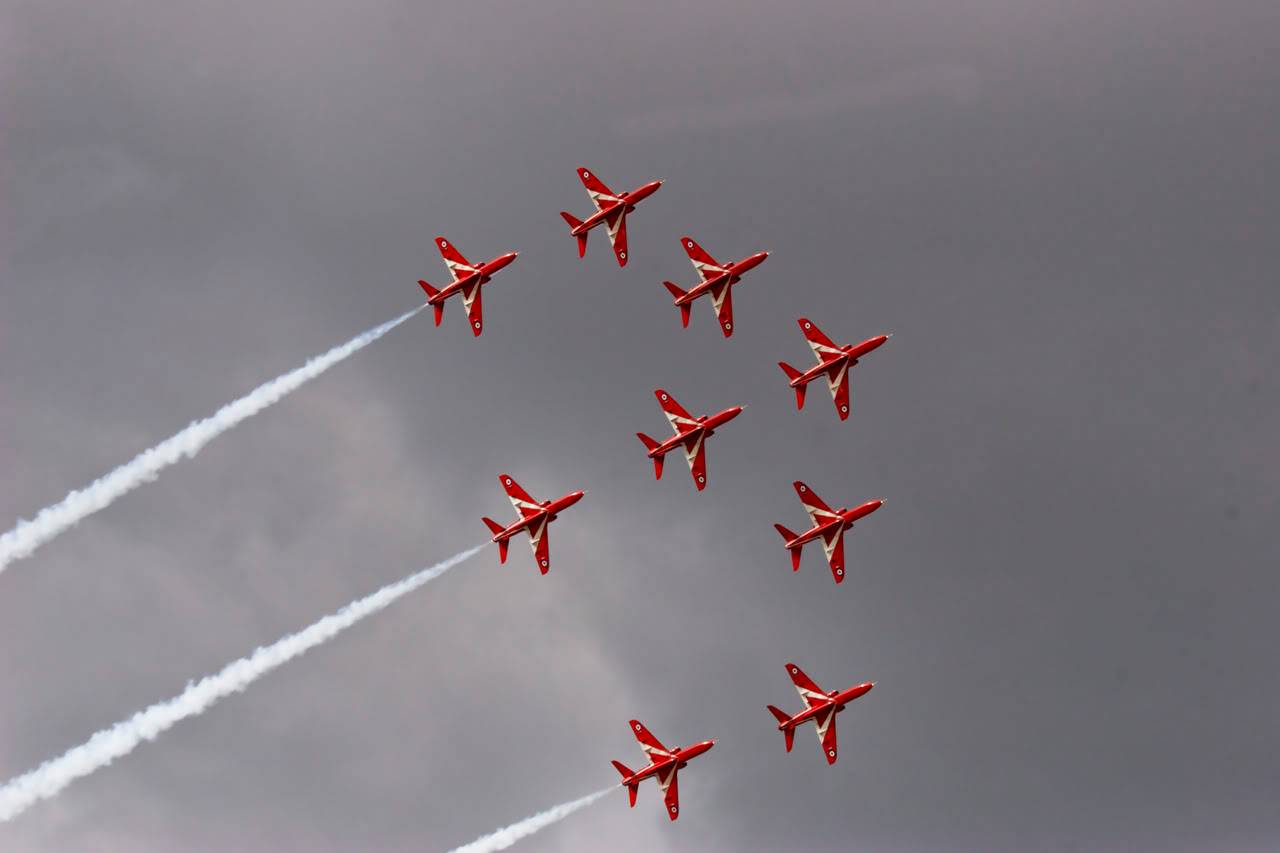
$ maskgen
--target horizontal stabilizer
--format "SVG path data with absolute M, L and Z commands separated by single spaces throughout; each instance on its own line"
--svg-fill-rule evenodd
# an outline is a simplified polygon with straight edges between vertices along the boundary
M 790 381 L 793 382 L 802 376 L 802 373 L 784 362 L 778 362 L 779 366 L 787 376 Z M 807 384 L 793 385 L 795 390 L 798 410 L 803 409 Z
M 781 727 L 785 726 L 783 729 L 785 741 L 785 747 L 787 752 L 791 751 L 793 747 L 795 728 L 791 726 L 786 726 L 790 719 L 786 713 L 774 706 L 769 705 L 768 708 L 778 721 Z
M 500 564 L 504 564 L 507 558 L 509 543 L 510 539 L 499 539 L 498 544 L 499 548 Z M 497 522 L 485 516 L 483 520 L 486 525 L 491 531 L 495 537 L 502 533 L 504 528 Z
M 798 571 L 801 559 L 802 546 L 798 545 L 793 547 L 787 546 L 790 552 L 793 571 Z M 797 538 L 797 535 L 781 524 L 774 524 L 775 528 L 788 544 Z
M 418 280 L 420 286 L 428 296 L 429 301 L 433 299 L 439 295 L 440 291 L 424 280 Z M 442 300 L 441 302 L 433 303 L 435 325 L 440 326 L 442 321 L 444 304 Z
M 674 297 L 680 310 L 682 323 L 683 327 L 687 328 L 689 323 L 691 310 L 691 303 L 680 304 L 679 301 L 688 293 L 675 284 L 669 281 L 664 281 L 663 284 Z
M 615 760 L 611 762 L 621 775 L 625 779 L 634 775 L 633 771 L 619 761 Z
M 580 258 L 584 257 L 586 249 L 588 236 L 589 232 L 575 233 Z M 567 212 L 563 211 L 560 214 L 570 227 L 572 233 L 584 223 Z
M 663 469 L 664 455 L 652 456 L 655 470 L 655 478 L 660 480 L 662 475 Z M 636 433 L 637 437 L 644 443 L 647 449 L 651 452 L 659 446 L 658 442 L 642 433 Z

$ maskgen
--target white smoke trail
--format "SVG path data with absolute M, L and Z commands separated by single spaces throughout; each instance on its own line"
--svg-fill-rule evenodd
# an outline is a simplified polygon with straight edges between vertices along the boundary
M 14 528 L 0 536 L 0 573 L 12 561 L 29 556 L 39 547 L 86 517 L 106 507 L 136 487 L 155 478 L 159 472 L 184 458 L 192 457 L 214 438 L 282 398 L 325 371 L 378 339 L 425 308 L 425 304 L 311 359 L 301 367 L 267 382 L 203 420 L 195 421 L 179 432 L 81 489 L 72 491 L 61 501 L 42 509 L 32 520 L 20 520 Z
M 408 593 L 420 587 L 476 554 L 485 545 L 478 545 L 351 603 L 305 628 L 226 666 L 218 673 L 190 683 L 181 694 L 169 700 L 155 704 L 108 728 L 99 731 L 84 743 L 22 775 L 12 779 L 0 788 L 0 822 L 11 820 L 38 801 L 54 796 L 75 780 L 87 775 L 129 753 L 144 740 L 152 740 L 181 720 L 201 713 L 221 699 L 245 689 L 260 677 L 341 633 L 364 618 L 380 611 Z
M 589 805 L 593 804 L 618 788 L 617 784 L 573 801 L 559 805 L 506 827 L 460 847 L 454 849 L 451 853 L 489 853 L 505 849 L 523 839 Z

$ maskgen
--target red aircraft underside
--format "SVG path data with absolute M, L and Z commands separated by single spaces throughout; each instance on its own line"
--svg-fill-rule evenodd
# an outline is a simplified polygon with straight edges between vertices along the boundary
M 417 281 L 428 296 L 428 304 L 433 305 L 435 326 L 439 326 L 442 322 L 444 303 L 452 295 L 460 293 L 471 325 L 473 336 L 479 336 L 483 329 L 481 287 L 490 281 L 493 274 L 507 266 L 516 259 L 518 253 L 511 252 L 498 256 L 484 264 L 472 264 L 446 238 L 437 236 L 435 242 L 454 281 L 442 289 L 437 289 L 424 280 Z
M 637 720 L 631 720 L 630 724 L 633 733 L 651 763 L 636 772 L 617 761 L 611 762 L 623 777 L 620 784 L 628 788 L 630 806 L 634 808 L 637 798 L 639 783 L 650 776 L 656 778 L 664 793 L 664 800 L 668 816 L 673 821 L 679 817 L 679 805 L 677 773 L 686 766 L 688 761 L 706 752 L 716 743 L 714 739 L 675 749 L 668 749 L 659 741 Z
M 689 236 L 683 236 L 680 242 L 700 277 L 700 282 L 686 291 L 670 281 L 662 282 L 674 298 L 674 303 L 680 310 L 682 325 L 687 328 L 693 301 L 704 295 L 709 295 L 724 337 L 732 336 L 733 329 L 732 287 L 741 281 L 741 276 L 760 264 L 769 256 L 770 252 L 758 252 L 739 261 L 720 264 Z
M 715 434 L 715 430 L 740 414 L 745 406 L 732 407 L 713 415 L 694 418 L 665 390 L 659 388 L 654 392 L 675 433 L 672 437 L 661 443 L 643 433 L 636 434 L 648 450 L 648 456 L 653 459 L 656 479 L 662 478 L 664 455 L 678 448 L 684 451 L 696 488 L 700 491 L 704 489 L 707 477 L 705 453 L 705 440 Z
M 590 230 L 600 225 L 605 225 L 619 266 L 624 267 L 628 261 L 627 243 L 626 216 L 635 210 L 636 205 L 657 191 L 664 181 L 658 180 L 642 185 L 633 190 L 619 194 L 611 191 L 595 174 L 580 166 L 577 171 L 584 186 L 597 211 L 585 220 L 580 220 L 564 210 L 560 214 L 569 226 L 571 235 L 576 238 L 580 258 L 585 256 L 587 241 Z
M 826 503 L 801 481 L 795 481 L 793 485 L 814 526 L 799 535 L 780 524 L 774 525 L 785 541 L 785 548 L 791 553 L 793 572 L 799 569 L 802 545 L 817 539 L 822 541 L 834 580 L 838 584 L 843 581 L 845 574 L 843 543 L 843 533 L 852 527 L 855 521 L 875 511 L 883 505 L 884 499 L 873 500 L 852 509 L 844 507 L 837 510 L 831 508 Z
M 838 752 L 835 716 L 845 709 L 847 704 L 860 697 L 872 689 L 874 682 L 866 682 L 841 691 L 826 693 L 793 663 L 788 663 L 786 669 L 806 706 L 805 710 L 791 717 L 773 705 L 766 706 L 778 721 L 778 729 L 784 733 L 786 751 L 791 752 L 796 728 L 811 720 L 815 723 L 817 735 L 829 765 L 836 763 Z
M 840 420 L 847 420 L 849 413 L 849 391 L 848 372 L 862 356 L 883 345 L 891 335 L 879 335 L 856 345 L 837 346 L 808 318 L 800 318 L 798 322 L 817 360 L 817 364 L 807 371 L 800 371 L 784 362 L 779 362 L 779 366 L 788 377 L 790 386 L 795 389 L 798 410 L 803 408 L 807 384 L 820 377 L 826 378 Z
M 544 575 L 550 570 L 548 525 L 557 518 L 559 512 L 577 503 L 585 495 L 585 491 L 572 492 L 554 501 L 538 502 L 507 474 L 503 473 L 498 477 L 519 517 L 512 525 L 506 527 L 487 517 L 482 519 L 493 535 L 491 540 L 499 545 L 500 562 L 505 564 L 510 538 L 521 531 L 527 532 L 540 572 Z

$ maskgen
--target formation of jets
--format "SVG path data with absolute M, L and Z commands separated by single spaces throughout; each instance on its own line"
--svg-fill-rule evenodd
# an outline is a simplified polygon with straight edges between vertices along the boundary
M 770 253 L 761 251 L 733 262 L 720 264 L 689 235 L 679 239 L 700 280 L 686 290 L 668 280 L 663 282 L 679 310 L 683 327 L 688 327 L 693 302 L 708 296 L 723 336 L 728 339 L 734 331 L 732 291 L 745 274 L 762 264 Z M 661 479 L 665 455 L 678 450 L 683 453 L 698 492 L 707 486 L 706 441 L 720 428 L 740 415 L 746 406 L 734 406 L 711 415 L 693 416 L 664 388 L 653 391 L 674 433 L 663 442 L 636 432 L 654 466 L 655 478 Z M 798 410 L 803 408 L 808 383 L 824 377 L 841 421 L 849 417 L 849 371 L 861 358 L 884 344 L 890 335 L 879 335 L 855 345 L 837 345 L 806 317 L 797 321 L 818 362 L 804 372 L 779 361 L 795 393 Z M 774 524 L 791 556 L 792 571 L 798 571 L 803 545 L 821 540 L 835 584 L 845 579 L 844 534 L 858 521 L 883 506 L 882 498 L 851 508 L 832 509 L 802 481 L 793 484 L 812 525 L 799 535 L 780 524 Z M 560 212 L 577 243 L 579 258 L 584 257 L 590 231 L 604 225 L 619 266 L 625 268 L 628 258 L 627 216 L 664 184 L 660 179 L 617 194 L 587 168 L 577 170 L 596 211 L 582 221 L 567 212 Z M 537 501 L 506 472 L 498 477 L 518 516 L 510 526 L 482 518 L 498 548 L 500 563 L 505 563 L 511 538 L 526 532 L 539 570 L 544 576 L 550 569 L 549 524 L 586 495 L 585 491 L 571 492 L 553 501 Z M 794 663 L 787 663 L 788 672 L 806 707 L 794 716 L 768 704 L 790 753 L 797 728 L 812 721 L 829 766 L 837 761 L 836 715 L 875 686 L 871 681 L 827 694 Z M 441 325 L 445 300 L 459 293 L 474 336 L 483 333 L 482 287 L 518 257 L 511 251 L 479 264 L 470 263 L 445 237 L 437 237 L 435 243 L 453 279 L 441 289 L 419 280 L 434 311 L 435 325 Z M 635 771 L 613 760 L 634 808 L 641 781 L 654 777 L 663 793 L 666 812 L 673 822 L 679 815 L 678 772 L 714 746 L 713 739 L 670 750 L 636 719 L 629 724 L 649 763 Z

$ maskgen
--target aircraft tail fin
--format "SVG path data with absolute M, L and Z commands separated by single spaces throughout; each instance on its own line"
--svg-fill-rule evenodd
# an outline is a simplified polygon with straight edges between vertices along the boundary
M 625 765 L 618 761 L 615 760 L 611 762 L 613 765 L 623 777 L 625 779 L 635 774 Z
M 790 381 L 793 382 L 803 375 L 801 372 L 784 362 L 778 362 L 779 366 L 787 376 Z M 794 385 L 796 396 L 798 410 L 803 408 L 805 400 L 806 384 Z
M 802 545 L 798 545 L 793 547 L 788 547 L 791 557 L 793 571 L 797 571 L 799 567 L 801 559 Z M 797 534 L 780 524 L 774 524 L 775 528 L 788 544 L 797 538 Z
M 637 436 L 650 452 L 660 446 L 658 442 L 643 433 L 636 433 Z M 652 457 L 654 463 L 656 479 L 661 479 L 663 469 L 664 455 L 660 455 Z
M 680 310 L 683 327 L 687 327 L 689 323 L 691 307 L 690 303 L 680 304 L 679 300 L 686 296 L 687 292 L 675 284 L 669 281 L 663 281 L 664 285 L 675 299 Z
M 495 536 L 499 535 L 504 529 L 499 523 L 485 516 L 482 520 Z M 498 540 L 499 549 L 500 563 L 505 563 L 507 556 L 509 543 L 509 539 Z
M 439 295 L 440 291 L 424 280 L 418 280 L 420 286 L 428 296 L 429 300 L 434 298 Z M 437 327 L 441 325 L 443 314 L 443 302 L 433 303 L 434 315 L 434 320 Z
M 560 214 L 569 226 L 572 232 L 582 225 L 582 221 L 567 212 L 563 211 Z M 584 232 L 574 235 L 577 240 L 578 249 L 580 258 L 585 256 L 588 232 Z

